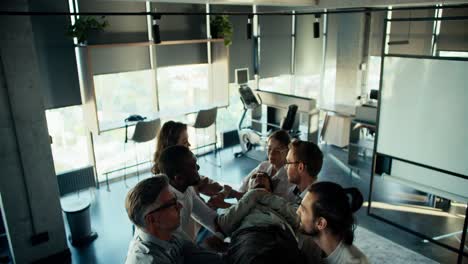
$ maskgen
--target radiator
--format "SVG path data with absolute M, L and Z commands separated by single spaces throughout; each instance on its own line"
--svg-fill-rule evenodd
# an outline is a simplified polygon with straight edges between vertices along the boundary
M 91 187 L 95 187 L 96 185 L 94 174 L 94 166 L 89 166 L 79 169 L 70 171 L 57 175 L 57 178 L 59 187 L 59 191 L 61 196 L 87 188 Z

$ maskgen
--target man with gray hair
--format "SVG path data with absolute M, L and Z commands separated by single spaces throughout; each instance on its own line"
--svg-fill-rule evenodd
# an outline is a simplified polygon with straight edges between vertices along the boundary
M 182 205 L 177 200 L 176 196 L 169 191 L 169 179 L 164 175 L 155 175 L 157 176 L 143 180 L 130 190 L 126 196 L 125 205 L 128 216 L 132 223 L 137 226 L 134 237 L 130 243 L 126 261 L 127 264 L 140 263 L 156 263 L 160 264 L 185 263 L 221 263 L 221 257 L 216 254 L 197 247 L 190 240 L 183 232 L 175 232 L 180 224 L 180 212 Z

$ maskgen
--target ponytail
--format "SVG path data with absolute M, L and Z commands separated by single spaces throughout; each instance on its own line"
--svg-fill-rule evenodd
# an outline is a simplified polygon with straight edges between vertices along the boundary
M 360 209 L 363 203 L 363 197 L 360 191 L 356 188 L 352 187 L 353 188 L 347 188 L 343 189 L 345 193 L 351 197 L 351 198 L 350 202 L 349 200 L 350 208 L 353 213 Z

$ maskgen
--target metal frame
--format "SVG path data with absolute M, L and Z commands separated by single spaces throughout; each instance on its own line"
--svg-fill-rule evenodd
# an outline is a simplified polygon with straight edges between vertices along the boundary
M 375 12 L 385 12 L 389 10 L 385 7 L 361 7 L 359 8 L 341 8 L 329 9 L 326 11 L 317 11 L 297 12 L 293 14 L 289 11 L 261 12 L 242 12 L 212 12 L 208 13 L 198 12 L 42 12 L 20 11 L 0 11 L 0 15 L 30 16 L 33 15 L 45 16 L 52 15 L 80 15 L 103 16 L 116 16 L 129 15 L 136 16 L 159 15 L 169 16 L 192 15 L 222 15 L 245 16 L 252 15 L 256 16 L 273 15 L 283 16 L 300 15 L 314 15 L 331 14 L 352 13 Z M 392 8 L 393 11 L 416 10 L 431 10 L 448 8 L 452 9 L 467 8 L 468 4 L 458 4 L 460 5 L 438 6 L 427 6 L 405 7 L 396 7 Z
M 468 176 L 434 167 L 383 154 L 377 152 L 378 138 L 380 118 L 381 101 L 379 99 L 377 109 L 376 132 L 376 137 L 374 143 L 373 158 L 374 162 L 372 164 L 368 202 L 367 214 L 372 217 L 415 235 L 458 254 L 457 263 L 461 264 L 463 260 L 463 256 L 468 257 L 468 252 L 464 252 L 464 247 L 467 236 L 468 220 L 468 205 L 465 213 L 465 217 L 460 244 L 458 249 L 438 241 L 426 235 L 378 215 L 371 212 L 372 199 L 374 175 L 376 155 L 386 156 L 397 160 L 444 173 L 468 180 Z M 386 57 L 397 57 L 423 59 L 454 60 L 455 61 L 468 61 L 468 58 L 446 57 L 428 56 L 399 54 L 385 54 L 385 50 L 387 38 L 387 34 L 384 33 L 387 31 L 387 23 L 390 21 L 433 21 L 437 20 L 441 21 L 446 20 L 468 20 L 468 16 L 461 16 L 459 17 L 450 17 L 444 18 L 440 17 L 424 18 L 410 18 L 388 19 L 384 19 L 384 25 L 381 50 L 381 62 L 379 86 L 380 93 L 381 91 L 382 93 L 384 68 L 384 62 Z M 445 7 L 441 7 L 442 10 Z

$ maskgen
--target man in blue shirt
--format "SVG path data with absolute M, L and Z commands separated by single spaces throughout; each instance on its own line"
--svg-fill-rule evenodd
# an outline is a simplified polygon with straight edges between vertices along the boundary
M 127 264 L 140 263 L 156 263 L 160 264 L 187 263 L 222 263 L 221 258 L 218 254 L 196 247 L 183 232 L 176 232 L 180 224 L 180 212 L 182 205 L 177 200 L 176 196 L 169 191 L 169 184 L 168 178 L 164 175 L 158 175 L 142 181 L 129 191 L 126 198 L 125 205 L 129 218 L 137 227 L 134 237 L 130 243 L 126 261 Z

